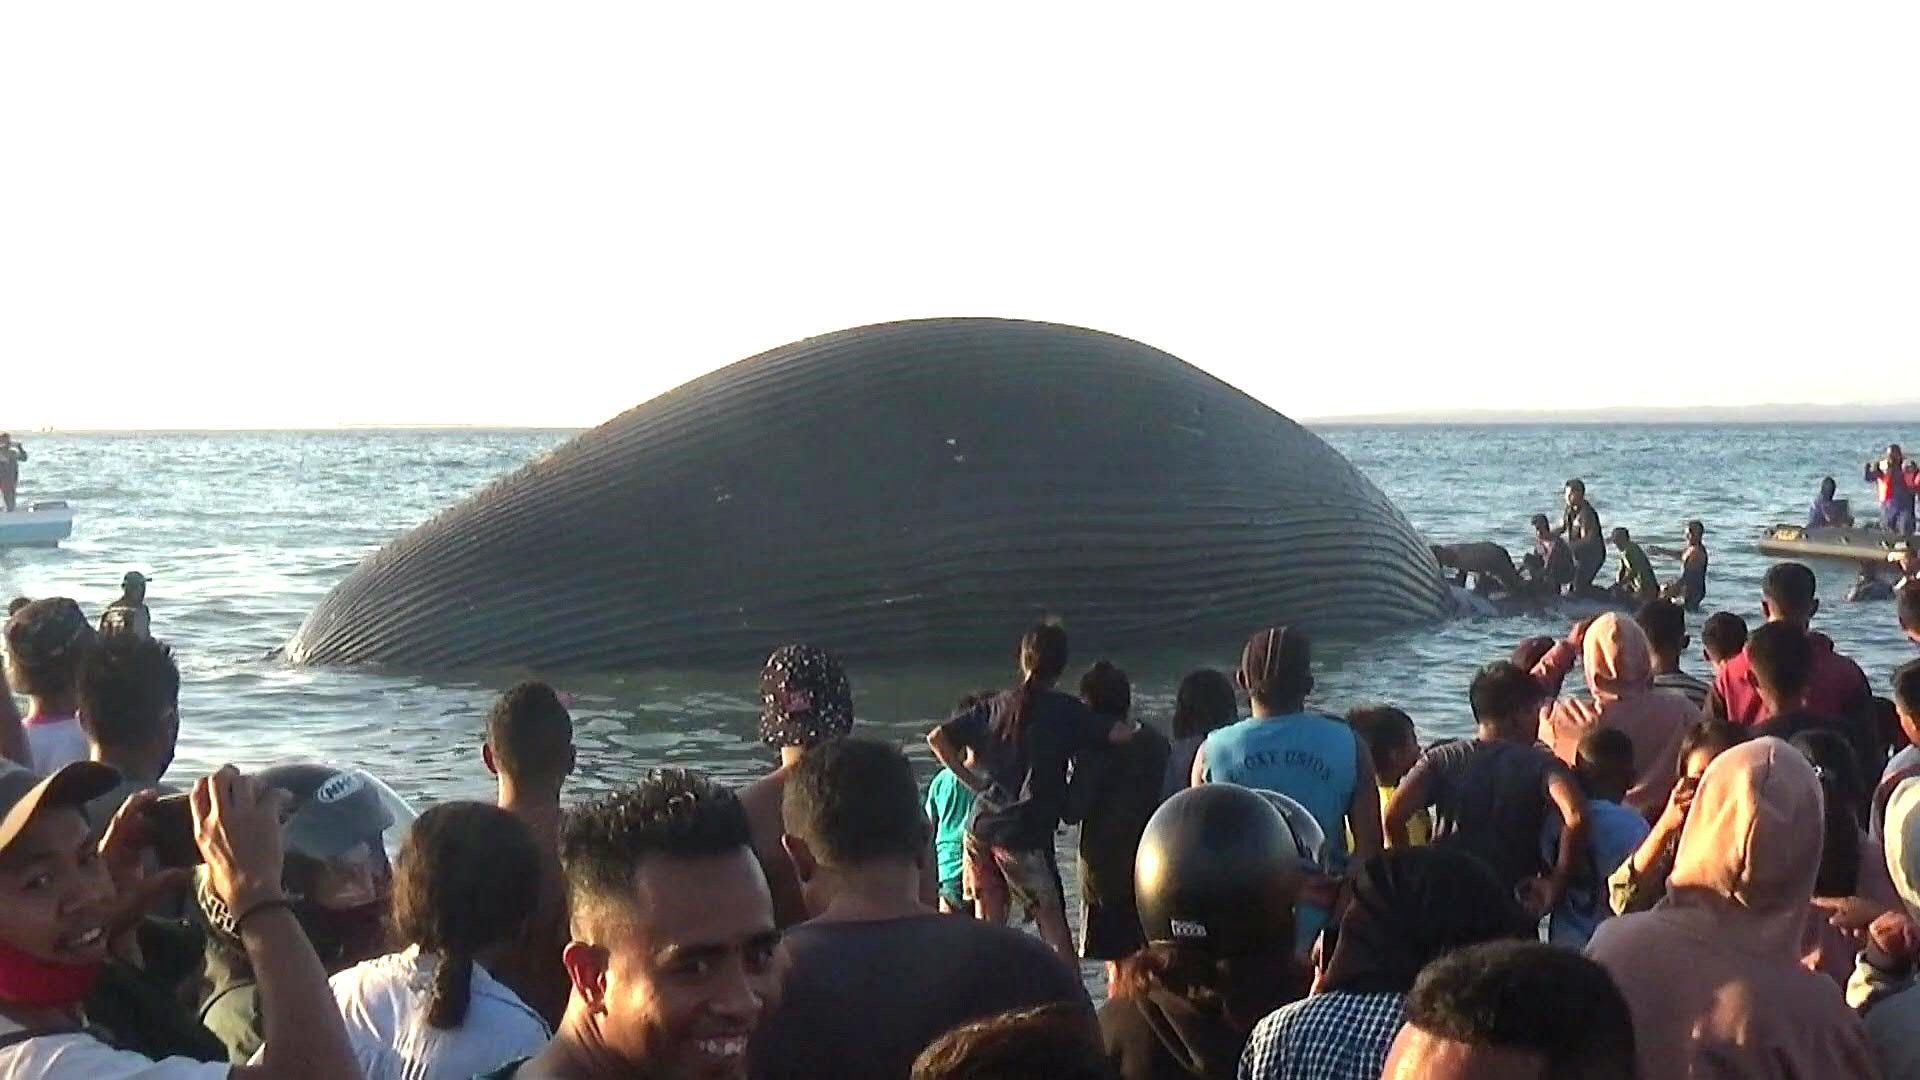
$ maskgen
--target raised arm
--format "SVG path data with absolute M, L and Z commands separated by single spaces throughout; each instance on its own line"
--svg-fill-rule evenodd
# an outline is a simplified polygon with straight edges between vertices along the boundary
M 237 1080 L 266 1080 L 271 1077 L 317 1078 L 359 1075 L 359 1069 L 328 983 L 327 973 L 291 909 L 281 886 L 283 847 L 279 814 L 285 796 L 228 766 L 197 782 L 190 798 L 196 833 L 215 890 L 228 906 L 256 977 L 265 1030 L 263 1045 L 254 1064 L 233 1067 L 229 1075 Z
M 983 791 L 987 785 L 981 777 L 966 765 L 964 750 L 958 744 L 948 726 L 943 724 L 928 734 L 927 741 L 934 758 L 953 773 L 962 785 L 975 792 Z
M 1415 814 L 1431 804 L 1431 779 L 1424 755 L 1407 774 L 1396 788 L 1387 808 L 1384 821 L 1385 839 L 1389 848 L 1402 848 L 1410 846 L 1408 823 Z

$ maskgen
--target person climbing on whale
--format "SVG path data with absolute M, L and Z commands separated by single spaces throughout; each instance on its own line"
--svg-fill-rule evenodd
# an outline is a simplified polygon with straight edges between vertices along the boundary
M 1523 596 L 1527 590 L 1509 552 L 1501 545 L 1484 540 L 1453 545 L 1432 545 L 1431 550 L 1443 570 L 1452 572 L 1454 584 L 1465 587 L 1469 573 L 1477 576 L 1475 591 L 1483 595 L 1490 594 L 1495 583 L 1510 596 Z
M 1535 553 L 1541 569 L 1537 584 L 1546 584 L 1545 593 L 1558 593 L 1572 583 L 1576 569 L 1573 554 L 1566 540 L 1557 535 L 1546 514 L 1534 514 L 1531 520 L 1535 538 Z
M 1606 545 L 1598 512 L 1587 499 L 1585 481 L 1576 477 L 1568 481 L 1564 489 L 1565 509 L 1562 522 L 1553 532 L 1564 537 L 1574 560 L 1575 570 L 1567 593 L 1572 596 L 1591 596 L 1598 592 L 1593 583 L 1606 559 Z

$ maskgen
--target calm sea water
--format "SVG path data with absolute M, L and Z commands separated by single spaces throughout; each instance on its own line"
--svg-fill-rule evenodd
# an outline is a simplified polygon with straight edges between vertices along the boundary
M 340 433 L 61 435 L 27 438 L 26 498 L 67 498 L 81 514 L 73 541 L 55 551 L 0 550 L 0 596 L 72 595 L 93 613 L 111 599 L 125 570 L 150 573 L 154 632 L 175 644 L 184 672 L 179 775 L 193 775 L 225 760 L 250 765 L 306 757 L 363 765 L 416 801 L 488 794 L 490 784 L 478 756 L 482 716 L 492 696 L 522 673 L 505 671 L 455 679 L 288 667 L 268 657 L 323 595 L 379 544 L 568 437 L 565 432 L 352 432 Z M 1491 538 L 1523 550 L 1532 512 L 1555 513 L 1563 479 L 1583 475 L 1607 526 L 1628 525 L 1642 540 L 1677 544 L 1681 523 L 1696 516 L 1708 523 L 1713 560 L 1709 605 L 1757 617 L 1759 579 L 1767 562 L 1751 549 L 1757 530 L 1777 520 L 1798 520 L 1821 475 L 1832 473 L 1860 506 L 1871 498 L 1858 473 L 1869 454 L 1907 432 L 1834 426 L 1331 428 L 1322 432 L 1435 540 Z M 647 672 L 560 681 L 577 696 L 581 771 L 575 790 L 599 790 L 661 763 L 697 765 L 736 781 L 763 770 L 771 757 L 753 740 L 759 656 L 742 656 L 733 672 Z M 1466 732 L 1465 687 L 1476 665 L 1502 655 L 1521 637 L 1565 626 L 1525 618 L 1458 621 L 1321 645 L 1318 703 L 1336 711 L 1361 702 L 1395 702 L 1413 713 L 1425 738 Z M 919 737 L 962 692 L 1007 682 L 1011 671 L 954 668 L 931 662 L 918 667 L 853 671 L 860 722 L 925 756 Z M 1894 626 L 1890 603 L 1851 605 L 1841 599 L 1852 572 L 1842 565 L 1821 565 L 1822 625 L 1883 689 L 1887 673 L 1910 653 Z M 1231 665 L 1237 642 L 1199 643 L 1182 655 L 1114 656 L 1140 682 L 1147 717 L 1164 717 L 1178 676 L 1195 664 Z

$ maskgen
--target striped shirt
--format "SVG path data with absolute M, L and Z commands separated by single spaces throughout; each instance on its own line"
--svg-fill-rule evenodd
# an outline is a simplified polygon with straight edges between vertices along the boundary
M 1656 674 L 1653 679 L 1653 684 L 1656 689 L 1667 689 L 1679 691 L 1691 702 L 1704 712 L 1711 686 L 1694 676 L 1683 671 Z

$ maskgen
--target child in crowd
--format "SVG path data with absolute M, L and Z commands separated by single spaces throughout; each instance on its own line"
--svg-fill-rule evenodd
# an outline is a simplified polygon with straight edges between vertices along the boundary
M 1748 628 L 1744 620 L 1738 615 L 1725 611 L 1712 614 L 1703 624 L 1702 633 L 1703 654 L 1716 675 L 1725 664 L 1741 654 L 1745 647 L 1748 636 Z
M 1419 759 L 1421 751 L 1413 721 L 1407 713 L 1393 706 L 1356 707 L 1347 714 L 1348 723 L 1366 744 L 1374 766 L 1383 817 L 1401 780 Z M 1408 820 L 1408 835 L 1411 846 L 1422 846 L 1429 842 L 1431 835 L 1431 815 L 1423 806 Z
M 1161 733 L 1144 725 L 1132 740 L 1083 753 L 1076 761 L 1069 789 L 1067 821 L 1080 821 L 1078 861 L 1081 902 L 1081 958 L 1106 962 L 1110 988 L 1117 975 L 1116 965 L 1145 946 L 1134 889 L 1136 854 L 1147 822 L 1157 808 L 1172 746 Z M 1114 722 L 1126 721 L 1131 710 L 1131 683 L 1124 671 L 1102 659 L 1086 672 L 1079 685 L 1081 698 L 1098 718 Z
M 28 696 L 30 704 L 23 721 L 32 768 L 46 776 L 67 765 L 89 758 L 89 742 L 78 718 L 78 683 L 82 663 L 97 642 L 96 632 L 74 600 L 62 596 L 30 602 L 7 619 L 5 633 L 10 680 L 15 690 Z
M 964 882 L 964 845 L 967 821 L 974 805 L 974 792 L 961 783 L 952 770 L 942 767 L 929 782 L 924 808 L 934 830 L 939 902 L 940 910 L 945 913 L 973 914 L 972 901 Z M 986 690 L 962 698 L 955 708 L 956 713 L 966 712 L 996 697 L 996 691 Z M 978 766 L 973 751 L 966 750 L 966 763 L 970 768 Z
M 1171 721 L 1172 750 L 1162 794 L 1163 800 L 1189 786 L 1194 758 L 1205 739 L 1213 732 L 1236 722 L 1239 718 L 1238 696 L 1232 678 L 1215 669 L 1200 669 L 1188 673 L 1182 680 L 1177 691 L 1174 712 Z
M 1606 881 L 1609 906 L 1615 915 L 1647 910 L 1666 894 L 1666 881 L 1672 869 L 1678 842 L 1701 778 L 1718 755 L 1748 739 L 1749 730 L 1722 720 L 1704 719 L 1684 734 L 1678 753 L 1678 779 L 1663 811 L 1632 856 L 1613 871 Z
M 1888 803 L 1894 791 L 1903 780 L 1920 775 L 1920 659 L 1903 664 L 1892 677 L 1893 701 L 1901 728 L 1909 744 L 1890 759 L 1878 779 L 1872 798 L 1869 832 L 1876 840 L 1883 835 L 1883 824 Z
M 1559 905 L 1577 869 L 1587 856 L 1586 800 L 1572 774 L 1536 740 L 1542 690 L 1531 674 L 1506 661 L 1483 667 L 1471 684 L 1470 698 L 1477 725 L 1476 738 L 1428 750 L 1404 777 L 1389 806 L 1384 829 L 1394 846 L 1409 844 L 1408 824 L 1416 809 L 1433 806 L 1433 845 L 1458 848 L 1483 860 L 1532 917 L 1539 918 Z M 1552 860 L 1542 860 L 1537 842 L 1550 814 L 1558 814 L 1562 825 L 1560 849 Z
M 1608 727 L 1589 732 L 1580 742 L 1574 772 L 1589 802 L 1591 868 L 1577 874 L 1564 899 L 1549 916 L 1549 941 L 1575 949 L 1584 949 L 1598 924 L 1611 915 L 1604 892 L 1605 879 L 1634 853 L 1650 830 L 1645 816 L 1621 804 L 1634 776 L 1632 740 L 1623 732 Z M 1543 858 L 1552 858 L 1558 850 L 1560 822 L 1550 818 L 1543 833 Z
M 537 912 L 538 894 L 532 889 L 498 887 L 503 882 L 538 882 L 541 854 L 529 826 L 506 810 L 481 802 L 449 802 L 430 808 L 414 823 L 395 865 L 392 922 L 405 950 L 362 962 L 331 977 L 330 984 L 363 1074 L 379 1080 L 457 1080 L 536 1053 L 551 1036 L 547 1023 L 507 986 L 493 978 L 488 969 L 506 956 Z

